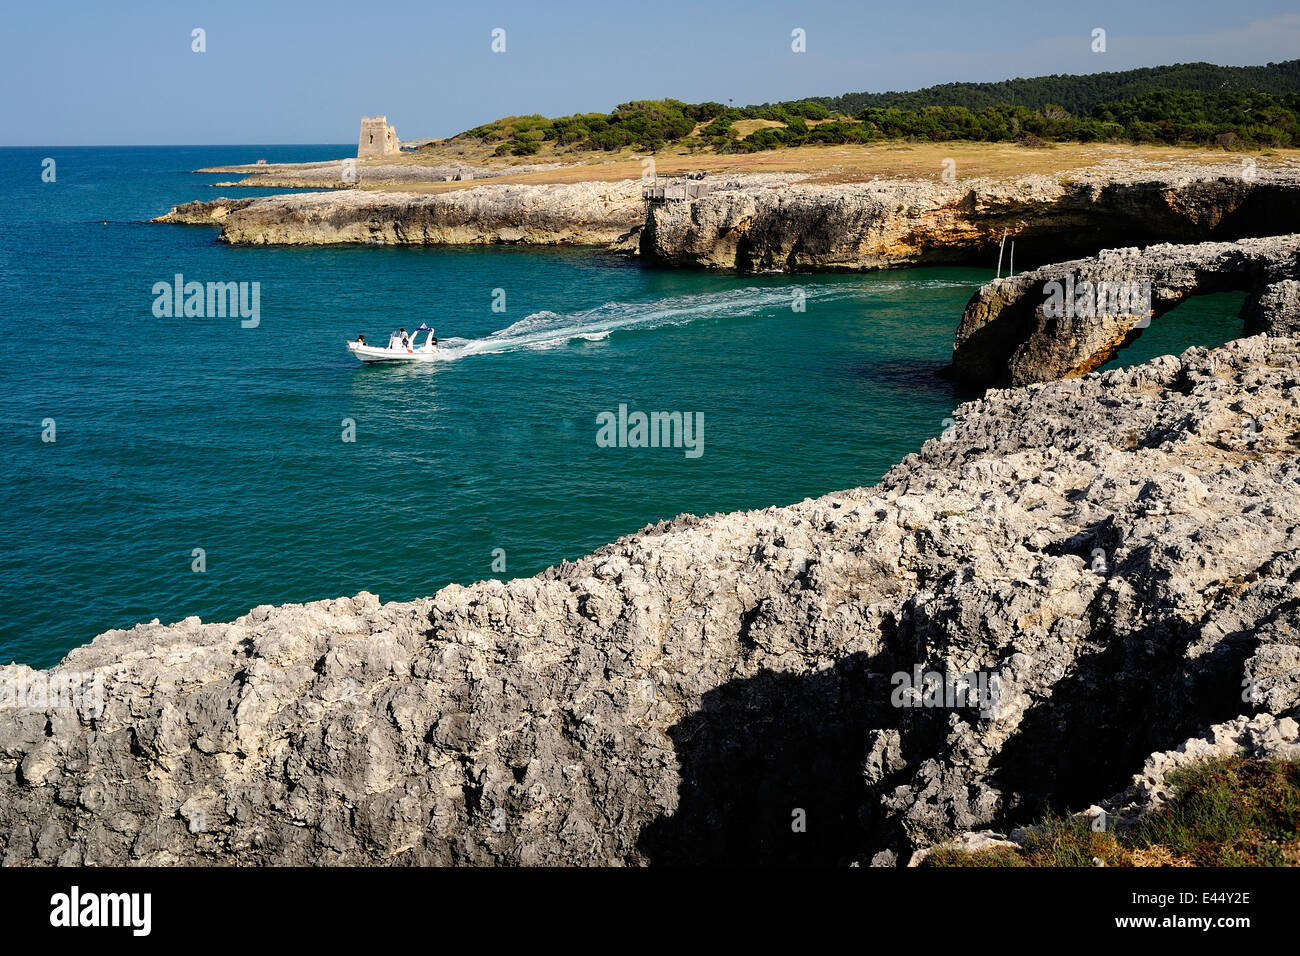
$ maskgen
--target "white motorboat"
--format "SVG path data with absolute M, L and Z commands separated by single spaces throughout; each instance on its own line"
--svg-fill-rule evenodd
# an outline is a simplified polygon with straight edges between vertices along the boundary
M 392 333 L 388 345 L 384 347 L 366 344 L 363 336 L 347 342 L 347 349 L 361 362 L 415 362 L 436 360 L 443 354 L 443 350 L 438 347 L 434 329 L 423 324 L 407 335 L 405 345 L 400 333 Z M 422 332 L 424 336 L 423 341 L 418 340 Z

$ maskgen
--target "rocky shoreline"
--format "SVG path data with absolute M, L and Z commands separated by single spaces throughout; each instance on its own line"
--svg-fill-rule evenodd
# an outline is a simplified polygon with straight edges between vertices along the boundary
M 936 845 L 998 845 L 1053 806 L 1136 814 L 1159 802 L 1164 771 L 1194 754 L 1235 751 L 1295 757 L 1300 711 L 1300 350 L 1300 171 L 1171 166 L 1160 170 L 1115 167 L 1013 182 L 892 180 L 827 186 L 788 176 L 731 177 L 693 202 L 645 204 L 637 181 L 551 185 L 486 184 L 435 194 L 356 190 L 182 204 L 160 221 L 218 225 L 231 244 L 584 244 L 636 253 L 661 264 L 750 271 L 882 268 L 921 263 L 984 261 L 1006 231 L 1045 263 L 981 288 L 958 329 L 953 371 L 976 384 L 1018 384 L 957 408 L 950 428 L 892 469 L 880 483 L 777 509 L 667 521 L 529 579 L 449 587 L 422 601 L 383 604 L 373 595 L 255 609 L 232 623 L 149 624 L 101 635 L 48 672 L 0 668 L 5 686 L 51 686 L 74 676 L 103 690 L 94 704 L 0 699 L 0 856 L 5 864 L 807 864 L 903 866 Z M 1087 373 L 1185 295 L 1227 288 L 1247 291 L 1246 327 L 1268 333 L 1100 375 Z M 1061 317 L 1044 308 L 1053 282 L 1120 282 L 1149 288 L 1150 307 Z
M 1011 180 L 977 179 L 942 182 L 926 179 L 885 179 L 839 184 L 814 183 L 807 174 L 754 174 L 715 177 L 711 192 L 690 202 L 644 203 L 637 180 L 540 185 L 489 183 L 433 194 L 380 190 L 330 192 L 185 203 L 153 221 L 219 225 L 223 242 L 242 245 L 371 243 L 425 245 L 496 243 L 581 244 L 634 252 L 657 264 L 743 271 L 859 270 L 930 264 L 994 264 L 1004 234 L 1015 241 L 1020 268 L 1098 253 L 1101 249 L 1167 242 L 1185 243 L 1291 233 L 1300 219 L 1300 167 L 1182 164 L 1146 165 L 1112 161 L 1057 176 L 1031 175 Z
M 235 245 L 451 245 L 482 244 L 587 245 L 639 256 L 649 264 L 757 272 L 881 269 L 907 265 L 998 261 L 1006 235 L 1019 242 L 1021 272 L 1012 275 L 1015 247 L 1006 252 L 1007 277 L 986 284 L 971 298 L 955 335 L 952 375 L 970 386 L 1019 385 L 1086 373 L 1107 363 L 1151 321 L 1191 294 L 1232 289 L 1249 293 L 1242 315 L 1245 333 L 1293 334 L 1300 330 L 1300 233 L 1300 168 L 1243 169 L 1229 165 L 1166 164 L 1163 169 L 1111 161 L 1067 176 L 1028 176 L 1016 181 L 972 180 L 949 183 L 899 179 L 832 185 L 810 182 L 807 175 L 757 174 L 715 178 L 708 193 L 686 202 L 646 202 L 637 180 L 543 185 L 487 184 L 435 194 L 376 191 L 301 194 L 194 202 L 177 206 L 154 222 L 219 226 L 221 240 Z M 1093 292 L 1093 302 L 1076 307 L 1076 288 Z M 1023 270 L 1024 264 L 1045 257 L 1045 264 Z
M 967 305 L 955 337 L 953 371 L 957 378 L 979 385 L 1004 384 L 1022 385 L 1086 373 L 1108 362 L 1148 324 L 1191 295 L 1227 291 L 1247 292 L 1241 315 L 1246 333 L 1295 334 L 1300 330 L 1300 233 L 1226 243 L 1212 242 L 1105 250 L 1095 257 L 1053 264 L 983 285 Z
M 422 601 L 381 604 L 374 595 L 257 609 L 231 623 L 148 624 L 101 635 L 46 673 L 10 665 L 0 677 L 34 685 L 68 674 L 93 675 L 103 688 L 102 708 L 0 704 L 0 850 L 5 864 L 504 864 L 789 863 L 903 865 L 915 851 L 975 830 L 1013 831 L 1051 803 L 1083 808 L 1121 790 L 1150 757 L 1224 722 L 1296 716 L 1300 700 L 1300 340 L 1258 336 L 1128 369 L 987 394 L 955 411 L 953 426 L 892 469 L 878 486 L 750 513 L 676 518 L 529 579 L 449 587 Z M 980 709 L 897 697 L 899 673 L 980 674 L 997 692 Z
M 1109 247 L 1163 241 L 1189 242 L 1287 233 L 1300 218 L 1300 169 L 1260 169 L 1243 179 L 1241 166 L 1174 164 L 1159 168 L 1114 162 L 1057 176 L 1031 175 L 1011 180 L 975 179 L 946 183 L 929 180 L 884 180 L 830 186 L 801 182 L 780 188 L 722 190 L 692 202 L 653 207 L 647 219 L 642 253 L 662 262 L 711 268 L 768 271 L 871 269 L 910 265 L 993 264 L 1004 234 L 1017 242 L 1016 255 L 1021 266 L 1043 264 Z
M 540 186 L 509 184 L 482 186 L 435 194 L 347 190 L 333 193 L 308 193 L 184 203 L 154 221 L 194 225 L 219 225 L 222 241 L 237 245 L 322 245 L 345 244 L 425 245 L 466 245 L 508 243 L 556 245 L 565 244 L 634 248 L 644 215 L 639 182 L 619 182 Z

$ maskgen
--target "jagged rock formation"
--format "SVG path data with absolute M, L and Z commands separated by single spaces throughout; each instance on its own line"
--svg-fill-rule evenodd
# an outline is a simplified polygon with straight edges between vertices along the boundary
M 1015 180 L 970 179 L 954 182 L 896 179 L 837 185 L 808 182 L 805 174 L 711 176 L 709 194 L 689 202 L 641 203 L 639 181 L 538 186 L 491 184 L 435 195 L 380 191 L 288 195 L 250 201 L 236 211 L 230 200 L 217 200 L 212 207 L 236 214 L 208 221 L 222 226 L 224 241 L 243 244 L 323 244 L 361 242 L 428 244 L 503 242 L 578 243 L 635 251 L 658 263 L 747 271 L 873 269 L 922 264 L 977 264 L 993 268 L 1004 232 L 1017 242 L 1015 259 L 1021 267 L 1092 254 L 1103 248 L 1171 241 L 1226 240 L 1291 232 L 1300 218 L 1300 171 L 1292 167 L 1261 168 L 1244 177 L 1242 166 L 1173 164 L 1160 168 L 1111 162 L 1057 177 L 1034 175 Z M 289 169 L 266 167 L 248 185 L 345 185 L 339 163 Z M 410 165 L 381 169 L 361 165 L 354 170 L 361 181 L 400 183 L 429 175 L 426 167 Z M 200 222 L 202 205 L 191 202 L 154 221 Z
M 1300 335 L 1300 281 L 1292 279 L 1283 279 L 1273 283 L 1247 301 L 1242 310 L 1246 330 L 1251 333 L 1266 331 L 1279 335 Z
M 879 485 L 753 513 L 676 518 L 529 579 L 448 587 L 429 599 L 381 606 L 373 595 L 255 610 L 231 624 L 150 624 L 107 633 L 69 654 L 52 674 L 98 674 L 105 688 L 103 713 L 11 701 L 0 710 L 0 853 L 5 863 L 891 863 L 961 832 L 1030 823 L 1048 801 L 1082 807 L 1118 790 L 1148 755 L 1239 714 L 1294 714 L 1300 702 L 1300 341 L 1261 336 L 1096 376 L 991 393 L 955 412 L 955 425 L 894 468 Z M 958 706 L 896 706 L 896 674 L 914 669 L 996 676 L 997 697 L 984 712 Z M 0 679 L 38 683 L 52 675 L 9 666 Z
M 290 194 L 256 198 L 182 204 L 155 222 L 220 224 L 224 241 L 242 245 L 323 245 L 347 243 L 426 245 L 510 243 L 613 245 L 626 242 L 639 231 L 644 213 L 637 182 L 581 183 L 566 185 L 488 185 L 435 194 L 359 191 Z
M 1300 219 L 1300 171 L 1290 168 L 1263 170 L 1231 164 L 1209 165 L 1173 164 L 1159 169 L 1110 162 L 1059 177 L 1032 175 L 1012 181 L 976 179 L 947 183 L 924 180 L 885 180 L 841 185 L 797 184 L 779 188 L 719 190 L 690 203 L 667 204 L 650 209 L 642 239 L 642 255 L 669 263 L 742 270 L 864 269 L 919 264 L 994 263 L 1004 231 L 1017 242 L 1016 258 L 1023 267 L 1093 253 L 1102 248 L 1165 241 L 1186 242 L 1289 233 Z
M 152 222 L 181 224 L 186 225 L 220 225 L 230 213 L 244 208 L 255 200 L 249 198 L 233 199 L 223 197 L 212 201 L 193 201 L 175 206 L 167 214 L 150 221 Z
M 955 338 L 953 368 L 958 377 L 975 385 L 1004 384 L 1022 385 L 1086 373 L 1108 362 L 1149 323 L 1191 295 L 1230 290 L 1250 293 L 1242 311 L 1247 333 L 1291 334 L 1300 327 L 1300 234 L 1228 243 L 1206 243 L 1106 250 L 1092 258 L 1054 264 L 983 285 L 967 305 Z

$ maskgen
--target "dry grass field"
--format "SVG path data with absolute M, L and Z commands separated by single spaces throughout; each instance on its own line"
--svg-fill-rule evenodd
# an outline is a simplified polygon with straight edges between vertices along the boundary
M 1175 162 L 1222 163 L 1253 155 L 1261 164 L 1300 163 L 1300 150 L 1272 150 L 1256 154 L 1215 149 L 1103 144 L 1057 143 L 1031 149 L 1016 144 L 960 142 L 934 143 L 893 142 L 869 145 L 807 146 L 742 154 L 721 154 L 668 149 L 652 156 L 658 173 L 667 176 L 693 171 L 727 174 L 744 173 L 811 173 L 811 182 L 842 183 L 886 177 L 942 179 L 946 160 L 951 159 L 958 179 L 978 177 L 1011 178 L 1037 173 L 1060 174 L 1117 159 L 1154 164 Z M 629 150 L 618 153 L 566 153 L 558 157 L 541 154 L 508 162 L 492 159 L 487 149 L 445 141 L 419 153 L 383 158 L 382 163 L 441 164 L 458 162 L 499 166 L 562 162 L 562 167 L 494 178 L 493 183 L 555 184 L 588 181 L 614 181 L 640 177 L 645 157 Z M 374 189 L 399 188 L 403 191 L 441 192 L 472 187 L 481 181 L 362 187 Z

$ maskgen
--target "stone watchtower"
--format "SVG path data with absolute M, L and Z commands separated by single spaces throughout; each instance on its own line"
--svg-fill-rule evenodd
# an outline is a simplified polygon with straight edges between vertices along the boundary
M 400 144 L 394 127 L 387 124 L 386 115 L 362 118 L 357 158 L 395 154 L 400 152 Z

